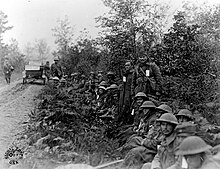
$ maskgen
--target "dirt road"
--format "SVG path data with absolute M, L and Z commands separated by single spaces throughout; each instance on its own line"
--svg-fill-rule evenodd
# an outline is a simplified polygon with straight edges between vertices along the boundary
M 1 162 L 8 147 L 13 141 L 15 137 L 15 135 L 21 131 L 22 129 L 22 123 L 28 120 L 28 116 L 27 116 L 30 111 L 33 110 L 36 104 L 35 98 L 43 87 L 42 85 L 30 84 L 23 85 L 20 80 L 8 85 L 4 85 L 0 87 L 0 146 L 0 156 Z

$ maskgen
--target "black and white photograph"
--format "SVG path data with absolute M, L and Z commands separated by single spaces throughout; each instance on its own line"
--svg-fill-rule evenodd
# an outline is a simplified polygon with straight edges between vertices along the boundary
M 220 0 L 0 0 L 0 169 L 220 169 Z

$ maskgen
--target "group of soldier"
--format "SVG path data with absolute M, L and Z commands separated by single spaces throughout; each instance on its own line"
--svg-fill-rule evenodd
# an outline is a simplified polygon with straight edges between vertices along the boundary
M 90 97 L 91 104 L 95 104 L 97 108 L 97 113 L 100 118 L 111 120 L 118 124 L 118 132 L 116 137 L 119 141 L 120 145 L 119 151 L 124 155 L 123 167 L 127 168 L 148 169 L 215 169 L 220 168 L 220 154 L 218 153 L 220 141 L 219 127 L 211 124 L 202 116 L 198 110 L 186 107 L 173 110 L 168 103 L 163 103 L 158 100 L 163 93 L 163 79 L 159 67 L 146 56 L 138 58 L 138 63 L 134 65 L 129 60 L 125 64 L 122 77 L 118 78 L 112 70 L 104 74 L 103 70 L 96 73 L 91 71 L 88 78 L 83 74 L 73 73 L 68 77 L 63 75 L 61 67 L 56 59 L 50 71 L 54 81 L 59 81 L 60 86 L 73 85 L 75 91 L 84 94 L 88 94 Z

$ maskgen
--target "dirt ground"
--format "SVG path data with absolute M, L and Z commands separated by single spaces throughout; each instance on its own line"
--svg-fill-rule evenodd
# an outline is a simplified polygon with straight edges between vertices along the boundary
M 19 80 L 15 78 L 14 78 L 12 83 L 10 85 L 6 85 L 4 81 L 3 82 L 1 77 L 0 90 L 0 146 L 0 156 L 1 162 L 3 162 L 4 154 L 15 138 L 15 135 L 21 131 L 22 129 L 23 123 L 28 120 L 28 113 L 32 110 L 33 110 L 36 104 L 35 96 L 37 96 L 43 86 L 38 84 L 27 84 L 23 85 L 21 79 Z M 2 168 L 1 166 L 0 169 Z
M 15 139 L 17 134 L 21 132 L 23 128 L 25 122 L 28 121 L 28 113 L 34 109 L 37 104 L 38 100 L 34 97 L 37 96 L 40 92 L 44 85 L 36 84 L 28 84 L 22 85 L 22 76 L 18 75 L 14 75 L 12 78 L 12 83 L 8 86 L 0 75 L 0 146 L 0 169 L 30 169 L 25 165 L 21 164 L 15 165 L 11 165 L 8 163 L 9 161 L 4 159 L 4 155 L 6 151 Z M 43 160 L 45 161 L 38 161 L 36 166 L 32 166 L 31 168 L 38 169 L 53 169 L 60 165 L 59 169 L 64 169 L 65 164 L 59 164 L 52 162 Z M 103 166 L 99 169 L 112 169 L 116 167 L 105 167 Z M 77 165 L 72 164 L 70 168 L 78 169 Z

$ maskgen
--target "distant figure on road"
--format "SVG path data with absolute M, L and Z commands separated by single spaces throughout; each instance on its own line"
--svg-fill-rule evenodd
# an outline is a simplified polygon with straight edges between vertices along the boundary
M 45 75 L 47 78 L 47 80 L 49 80 L 51 72 L 50 65 L 50 64 L 48 60 L 44 66 L 44 69 Z
M 10 84 L 11 79 L 11 75 L 14 69 L 9 62 L 8 58 L 6 58 L 4 64 L 3 68 L 4 74 L 7 84 Z
M 63 74 L 62 68 L 58 61 L 59 61 L 58 57 L 55 57 L 54 59 L 54 63 L 51 65 L 51 69 L 52 77 L 58 77 L 60 80 L 62 78 Z

